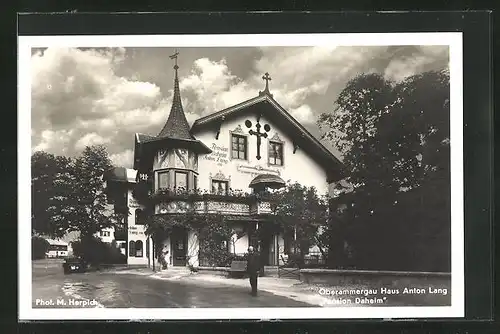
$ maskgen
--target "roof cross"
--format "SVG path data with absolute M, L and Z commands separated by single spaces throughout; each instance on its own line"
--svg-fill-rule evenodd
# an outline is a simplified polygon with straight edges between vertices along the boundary
M 266 72 L 262 77 L 262 78 L 266 83 L 266 85 L 264 91 L 260 91 L 259 94 L 260 95 L 267 94 L 271 96 L 272 98 L 272 94 L 270 94 L 269 87 L 269 81 L 271 81 L 272 80 L 268 72 Z
M 266 81 L 266 84 L 265 91 L 269 91 L 269 89 L 268 85 L 269 81 L 273 80 L 272 79 L 269 74 L 267 71 L 264 76 L 261 78 Z

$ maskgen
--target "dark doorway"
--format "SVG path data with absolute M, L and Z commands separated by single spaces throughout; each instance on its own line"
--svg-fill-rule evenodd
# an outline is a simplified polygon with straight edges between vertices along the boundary
M 273 240 L 272 235 L 268 235 L 261 237 L 260 244 L 260 246 L 261 264 L 265 266 L 270 265 L 271 265 L 270 258 L 271 252 L 271 248 L 273 244 L 272 242 Z
M 172 230 L 171 236 L 172 254 L 172 262 L 173 266 L 186 266 L 187 262 L 187 230 L 184 228 L 179 228 L 177 227 Z

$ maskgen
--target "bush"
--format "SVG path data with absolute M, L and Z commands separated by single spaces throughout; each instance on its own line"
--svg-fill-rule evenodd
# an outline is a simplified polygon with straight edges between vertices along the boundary
M 248 253 L 246 253 L 243 255 L 231 254 L 229 264 L 233 261 L 247 261 L 248 259 Z
M 32 237 L 32 259 L 34 260 L 43 259 L 46 257 L 46 253 L 49 247 L 49 245 L 48 241 L 43 238 L 39 237 Z
M 93 266 L 98 266 L 104 264 L 126 264 L 126 256 L 121 253 L 119 248 L 118 248 L 112 244 L 110 244 L 103 242 L 97 237 L 88 238 L 80 239 L 72 243 L 73 248 L 73 252 L 75 256 L 83 258 L 88 263 Z
M 204 249 L 200 248 L 199 258 L 204 260 L 203 261 L 206 265 L 211 266 L 221 267 L 230 266 L 231 260 L 233 254 L 226 249 L 215 248 L 209 249 Z

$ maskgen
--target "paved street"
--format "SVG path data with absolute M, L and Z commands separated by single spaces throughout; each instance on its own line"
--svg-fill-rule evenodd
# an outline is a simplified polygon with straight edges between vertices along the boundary
M 223 285 L 211 282 L 183 280 L 173 281 L 158 279 L 148 275 L 141 275 L 122 273 L 98 272 L 64 275 L 60 263 L 54 262 L 33 263 L 33 307 L 55 307 L 51 305 L 42 305 L 59 300 L 63 301 L 57 307 L 82 307 L 82 305 L 75 305 L 73 301 L 93 300 L 97 301 L 98 305 L 88 305 L 88 307 L 127 308 L 134 308 L 207 307 L 290 307 L 294 306 L 303 307 L 311 305 L 273 294 L 261 290 L 258 297 L 249 296 L 249 287 Z

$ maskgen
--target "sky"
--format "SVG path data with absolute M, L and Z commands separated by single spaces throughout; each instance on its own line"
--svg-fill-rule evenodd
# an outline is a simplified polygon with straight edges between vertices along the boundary
M 176 49 L 155 47 L 151 48 L 50 48 L 33 50 L 31 60 L 32 77 L 31 98 L 32 152 L 41 150 L 57 155 L 76 156 L 88 145 L 101 144 L 105 145 L 115 166 L 131 168 L 133 160 L 134 133 L 157 135 L 168 117 L 173 93 L 173 62 L 169 57 Z M 350 79 L 364 73 L 379 73 L 388 79 L 398 82 L 409 76 L 431 70 L 440 70 L 448 67 L 448 46 L 339 46 L 335 47 L 262 47 L 178 48 L 178 59 L 180 87 L 184 110 L 190 124 L 198 118 L 257 96 L 266 87 L 262 77 L 267 71 L 271 77 L 269 88 L 276 101 L 319 139 L 321 134 L 316 122 L 320 113 L 334 111 L 334 101 Z M 339 152 L 328 143 L 323 143 L 340 158 Z

